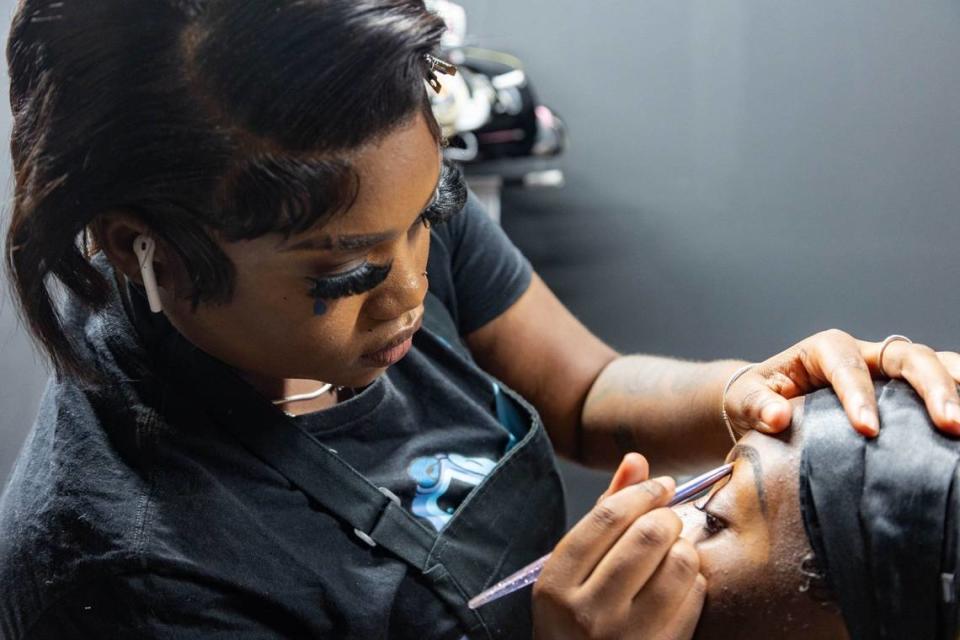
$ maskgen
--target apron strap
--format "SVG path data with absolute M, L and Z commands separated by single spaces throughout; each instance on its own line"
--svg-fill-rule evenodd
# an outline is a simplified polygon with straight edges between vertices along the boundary
M 436 536 L 399 504 L 399 500 L 387 490 L 378 488 L 328 448 L 298 427 L 285 421 L 275 426 L 265 426 L 269 417 L 276 421 L 278 416 L 262 416 L 262 420 L 226 420 L 227 427 L 248 449 L 280 473 L 317 502 L 354 528 L 358 538 L 371 546 L 381 546 L 421 571 L 428 571 L 427 563 Z
M 354 529 L 357 537 L 372 546 L 381 546 L 420 571 L 426 571 L 428 559 L 437 535 L 398 504 L 399 500 L 388 491 L 380 489 L 319 441 L 284 416 L 282 412 L 250 391 L 246 384 L 230 369 L 189 344 L 175 332 L 169 332 L 154 352 L 159 362 L 172 373 L 166 377 L 189 389 L 202 387 L 213 401 L 207 405 L 212 416 L 256 456 L 291 482 L 307 495 Z
M 423 525 L 399 503 L 399 499 L 386 489 L 378 488 L 328 448 L 298 427 L 281 420 L 277 426 L 251 428 L 262 418 L 262 425 L 269 425 L 268 414 L 249 420 L 228 420 L 224 423 L 246 447 L 316 501 L 352 527 L 356 536 L 371 547 L 381 546 L 411 566 L 428 580 L 436 594 L 446 602 L 464 625 L 469 636 L 476 634 L 487 637 L 489 632 L 481 616 L 466 605 L 469 597 L 442 564 L 430 560 L 438 536 Z
M 431 558 L 439 536 L 400 504 L 400 500 L 387 489 L 379 488 L 330 449 L 284 416 L 282 412 L 246 389 L 246 384 L 229 368 L 189 344 L 174 331 L 162 337 L 153 353 L 159 363 L 173 373 L 168 378 L 188 387 L 203 387 L 213 400 L 208 409 L 218 422 L 238 439 L 241 444 L 312 499 L 354 529 L 354 535 L 372 547 L 380 546 L 415 569 L 429 581 L 435 593 L 447 603 L 464 625 L 469 635 L 490 636 L 481 615 L 467 607 L 468 596 L 442 564 Z M 453 348 L 464 349 L 448 311 L 439 299 L 430 294 L 425 303 L 441 321 L 432 325 L 442 329 Z

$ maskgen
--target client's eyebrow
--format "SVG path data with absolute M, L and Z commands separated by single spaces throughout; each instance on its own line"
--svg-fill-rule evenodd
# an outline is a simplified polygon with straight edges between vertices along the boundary
M 765 488 L 763 482 L 762 466 L 759 454 L 755 448 L 747 445 L 736 445 L 729 454 L 727 462 L 732 463 L 739 458 L 744 458 L 751 464 L 753 472 L 755 486 L 762 514 L 766 517 L 767 513 L 767 505 L 765 497 Z

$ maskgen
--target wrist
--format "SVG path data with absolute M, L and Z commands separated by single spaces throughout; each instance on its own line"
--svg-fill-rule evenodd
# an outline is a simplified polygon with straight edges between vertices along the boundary
M 727 395 L 731 387 L 744 375 L 754 369 L 757 363 L 736 362 L 737 367 L 730 372 L 730 367 L 725 367 L 729 372 L 722 387 L 718 403 L 720 419 L 724 429 L 732 442 L 734 446 L 743 434 L 736 431 L 726 408 L 726 401 Z

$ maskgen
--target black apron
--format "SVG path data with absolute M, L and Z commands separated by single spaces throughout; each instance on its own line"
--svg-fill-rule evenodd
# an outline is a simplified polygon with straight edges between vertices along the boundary
M 562 535 L 565 525 L 563 489 L 552 448 L 538 414 L 528 403 L 473 364 L 443 303 L 428 293 L 423 327 L 413 340 L 417 348 L 464 370 L 464 378 L 501 411 L 512 411 L 504 405 L 509 402 L 524 420 L 525 433 L 517 433 L 517 443 L 499 461 L 491 473 L 473 490 L 439 534 L 401 506 L 391 492 L 381 489 L 251 389 L 226 366 L 196 349 L 173 330 L 152 351 L 183 388 L 204 388 L 205 404 L 215 421 L 233 434 L 255 456 L 288 479 L 296 487 L 347 525 L 348 530 L 373 548 L 385 550 L 421 574 L 435 594 L 458 619 L 465 636 L 471 638 L 531 638 L 532 630 L 529 588 L 472 611 L 466 606 L 469 599 L 494 583 L 551 550 Z

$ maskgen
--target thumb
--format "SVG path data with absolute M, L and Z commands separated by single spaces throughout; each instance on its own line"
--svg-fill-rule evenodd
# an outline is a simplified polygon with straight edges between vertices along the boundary
M 743 434 L 753 429 L 768 434 L 782 432 L 790 426 L 792 415 L 792 406 L 788 400 L 765 385 L 763 378 L 756 376 L 745 377 L 741 382 L 730 389 L 725 400 L 725 407 L 728 416 L 735 428 Z
M 623 459 L 620 465 L 614 474 L 610 484 L 599 500 L 602 500 L 626 487 L 646 481 L 649 476 L 649 466 L 645 457 L 637 453 L 628 453 Z

